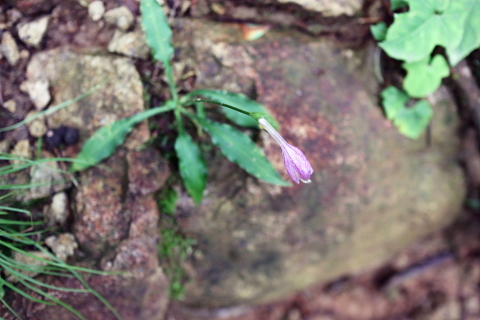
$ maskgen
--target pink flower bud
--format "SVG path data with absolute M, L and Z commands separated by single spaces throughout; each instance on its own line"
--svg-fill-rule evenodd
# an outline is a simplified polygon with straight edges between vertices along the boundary
M 297 184 L 301 182 L 307 183 L 311 182 L 310 178 L 314 171 L 310 163 L 307 158 L 301 150 L 296 147 L 291 145 L 287 143 L 281 135 L 272 127 L 268 121 L 263 118 L 258 120 L 260 127 L 268 132 L 278 143 L 281 147 L 285 165 L 287 171 L 290 176 Z

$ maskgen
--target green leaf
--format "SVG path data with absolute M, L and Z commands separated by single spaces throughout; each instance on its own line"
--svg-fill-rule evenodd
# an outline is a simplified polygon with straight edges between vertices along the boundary
M 433 111 L 431 106 L 426 100 L 422 100 L 418 102 L 411 108 L 405 108 L 399 111 L 394 121 L 394 123 L 402 134 L 412 139 L 418 139 L 425 130 L 429 124 L 433 115 Z
M 195 201 L 197 204 L 201 203 L 206 185 L 208 172 L 206 163 L 201 153 L 200 149 L 189 134 L 182 132 L 178 137 L 175 143 L 175 150 L 179 160 L 180 174 L 184 182 L 186 189 Z
M 450 63 L 453 67 L 456 65 L 467 56 L 476 48 L 480 47 L 480 0 L 468 0 L 468 15 L 465 23 L 463 36 L 458 46 L 451 48 L 452 47 L 447 48 L 447 52 Z
M 126 136 L 133 128 L 136 123 L 132 123 L 129 119 L 121 119 L 123 120 L 116 121 L 106 126 L 101 128 L 86 142 L 77 158 L 80 162 L 74 162 L 70 170 L 73 172 L 83 170 L 98 163 L 112 154 L 118 146 L 124 142 Z
M 129 118 L 119 120 L 97 130 L 91 138 L 86 142 L 77 158 L 78 161 L 73 163 L 70 171 L 74 172 L 83 170 L 97 164 L 111 155 L 119 145 L 123 143 L 127 135 L 133 128 L 136 124 L 154 115 L 168 111 L 173 110 L 174 106 L 172 102 L 168 100 L 167 106 L 154 108 L 135 115 Z
M 386 23 L 382 21 L 370 27 L 371 32 L 375 40 L 380 41 L 386 40 L 385 39 L 387 31 L 387 25 Z
M 405 0 L 391 0 L 391 10 L 394 11 L 401 8 L 406 6 L 408 5 Z
M 162 61 L 164 66 L 170 89 L 172 94 L 173 100 L 178 101 L 178 96 L 171 61 L 174 55 L 174 48 L 172 42 L 173 33 L 162 5 L 156 0 L 141 0 L 142 25 L 146 35 L 146 40 L 148 44 L 153 50 L 153 56 L 155 60 Z
M 195 96 L 204 96 L 222 103 L 228 104 L 243 109 L 248 112 L 260 112 L 266 114 L 266 119 L 277 129 L 279 128 L 279 124 L 272 114 L 261 104 L 248 98 L 248 97 L 241 93 L 234 93 L 223 90 L 216 90 L 200 89 L 189 93 L 187 97 L 193 100 Z M 230 109 L 221 107 L 227 117 L 233 122 L 241 126 L 258 128 L 258 122 L 250 116 L 245 115 Z
M 246 135 L 240 131 L 229 125 L 210 121 L 206 119 L 195 118 L 203 128 L 210 133 L 213 143 L 218 146 L 224 155 L 231 161 L 237 164 L 249 173 L 260 179 L 276 185 L 285 186 L 291 186 L 291 184 L 283 179 L 270 162 L 261 148 L 257 145 Z
M 440 87 L 442 79 L 450 74 L 450 70 L 447 60 L 441 55 L 436 55 L 430 62 L 428 56 L 427 58 L 417 62 L 408 63 L 404 63 L 403 66 L 408 72 L 403 85 L 405 90 L 411 97 L 420 98 L 424 97 L 436 91 Z
M 407 0 L 410 10 L 405 13 L 396 14 L 394 23 L 390 27 L 387 33 L 386 40 L 380 43 L 380 46 L 393 58 L 410 62 L 422 60 L 428 56 L 436 45 L 444 46 L 447 50 L 451 50 L 457 47 L 462 39 L 465 27 L 464 27 L 468 14 L 471 9 L 467 6 L 471 0 L 440 1 L 438 0 Z
M 389 86 L 383 90 L 381 94 L 383 101 L 383 105 L 386 115 L 387 119 L 394 120 L 398 112 L 404 108 L 409 99 L 408 95 L 404 93 L 404 92 L 393 86 Z
M 154 50 L 154 59 L 161 61 L 166 65 L 170 65 L 172 59 L 174 54 L 174 48 L 172 42 L 172 36 L 173 34 L 166 15 L 162 7 L 157 0 L 142 0 L 140 6 L 142 17 L 142 25 L 145 32 L 148 45 Z
M 432 109 L 429 103 L 423 100 L 416 103 L 413 107 L 409 108 L 406 105 L 409 99 L 408 95 L 402 91 L 392 86 L 382 90 L 383 106 L 387 114 L 387 118 L 391 120 L 398 129 L 400 133 L 412 139 L 417 139 L 423 132 L 429 124 L 433 113 Z

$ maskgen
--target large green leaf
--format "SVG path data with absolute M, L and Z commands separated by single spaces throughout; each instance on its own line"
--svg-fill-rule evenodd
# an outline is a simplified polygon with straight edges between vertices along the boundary
M 369 27 L 373 36 L 375 40 L 380 41 L 386 40 L 385 39 L 387 31 L 387 24 L 383 21 Z
M 404 81 L 404 88 L 411 97 L 420 98 L 424 97 L 436 91 L 441 84 L 442 79 L 450 74 L 450 68 L 448 63 L 442 55 L 436 55 L 429 64 L 430 58 L 428 57 L 420 61 L 409 63 L 404 63 L 403 66 L 407 71 L 407 75 Z
M 77 157 L 77 161 L 74 162 L 70 170 L 74 172 L 83 170 L 97 164 L 101 161 L 108 157 L 115 151 L 117 147 L 123 143 L 127 135 L 133 128 L 136 124 L 154 115 L 168 111 L 173 110 L 174 106 L 171 101 L 167 101 L 167 106 L 154 108 L 135 115 L 129 118 L 119 120 L 97 130 L 87 141 Z
M 145 32 L 148 45 L 153 49 L 154 53 L 153 55 L 155 59 L 161 61 L 166 65 L 170 65 L 170 62 L 174 54 L 174 48 L 172 42 L 172 31 L 167 19 L 167 17 L 162 7 L 157 0 L 141 0 L 142 25 Z
M 135 124 L 129 119 L 121 119 L 123 120 L 116 121 L 106 126 L 101 128 L 86 142 L 77 158 L 78 162 L 74 162 L 70 170 L 74 172 L 83 170 L 98 163 L 112 154 L 118 146 L 124 142 L 126 136 L 132 129 Z
M 418 139 L 425 130 L 429 124 L 433 114 L 432 108 L 428 102 L 423 100 L 419 101 L 412 107 L 407 107 L 406 104 L 409 99 L 408 95 L 395 87 L 392 86 L 382 90 L 383 106 L 387 114 L 387 118 L 391 120 L 398 129 L 400 133 L 412 139 Z
M 198 146 L 189 134 L 182 132 L 178 137 L 175 143 L 175 149 L 177 156 L 179 159 L 179 164 L 180 174 L 187 190 L 194 200 L 199 204 L 202 200 L 204 191 L 206 187 L 208 170 L 207 171 L 207 166 L 205 161 Z
M 409 98 L 407 94 L 393 86 L 389 86 L 382 91 L 381 94 L 383 101 L 383 105 L 387 119 L 394 120 L 397 114 L 401 109 L 405 108 L 405 104 L 408 102 Z
M 224 155 L 231 161 L 237 164 L 249 173 L 258 178 L 273 184 L 284 186 L 290 186 L 291 184 L 283 179 L 270 162 L 261 148 L 257 145 L 246 135 L 240 131 L 229 125 L 210 121 L 206 119 L 197 118 L 197 120 L 204 129 L 210 133 L 213 143 L 219 147 Z
M 204 96 L 219 102 L 231 105 L 242 109 L 248 112 L 260 112 L 266 114 L 266 119 L 277 129 L 279 128 L 279 124 L 272 114 L 261 104 L 255 101 L 250 99 L 245 95 L 241 93 L 234 93 L 223 90 L 216 90 L 200 89 L 189 93 L 187 97 L 192 99 L 196 96 Z M 227 108 L 222 107 L 223 110 L 228 119 L 241 126 L 258 128 L 258 123 L 256 120 L 249 116 Z
M 394 123 L 402 134 L 412 139 L 418 139 L 428 126 L 433 115 L 433 111 L 431 106 L 426 100 L 422 100 L 418 102 L 411 108 L 405 108 L 400 111 L 395 118 Z
M 391 0 L 391 10 L 394 11 L 403 7 L 407 6 L 406 0 Z
M 428 56 L 436 45 L 444 46 L 448 51 L 458 47 L 465 31 L 465 22 L 471 9 L 469 5 L 472 0 L 406 0 L 409 5 L 409 11 L 405 13 L 396 14 L 394 23 L 390 27 L 386 36 L 386 40 L 379 44 L 391 57 L 408 62 L 412 62 L 422 60 Z
M 476 48 L 480 47 L 480 0 L 467 0 L 469 9 L 467 18 L 465 22 L 465 29 L 460 43 L 456 48 L 448 47 L 447 52 L 449 60 L 452 66 L 456 65 L 467 56 Z

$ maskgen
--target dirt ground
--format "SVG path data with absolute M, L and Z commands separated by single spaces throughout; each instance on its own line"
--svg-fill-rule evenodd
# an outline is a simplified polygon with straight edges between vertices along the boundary
M 477 83 L 461 77 L 459 81 L 446 81 L 460 99 L 462 92 L 467 94 L 467 99 L 460 102 L 459 111 L 464 122 L 464 127 L 461 133 L 464 141 L 464 149 L 459 157 L 465 168 L 469 184 L 469 198 L 465 203 L 465 209 L 452 225 L 422 240 L 396 255 L 391 261 L 375 269 L 356 276 L 346 276 L 331 283 L 307 289 L 286 300 L 266 305 L 218 310 L 192 317 L 193 310 L 184 310 L 181 303 L 173 302 L 167 316 L 168 320 L 191 319 L 228 319 L 343 320 L 405 320 L 409 319 L 456 320 L 467 320 L 480 319 L 480 201 L 478 192 L 480 184 L 480 154 L 478 145 L 479 127 L 475 116 L 480 105 Z M 15 5 L 24 14 L 20 21 L 28 21 L 48 13 L 53 17 L 40 48 L 34 48 L 17 41 L 21 56 L 27 57 L 37 52 L 68 44 L 80 47 L 106 47 L 114 31 L 112 26 L 93 23 L 86 10 L 75 1 L 63 1 L 19 0 Z M 25 78 L 25 71 L 28 59 L 22 59 L 14 68 L 3 58 L 0 62 L 0 127 L 11 125 L 21 119 L 34 108 L 27 95 L 19 90 L 20 84 Z M 3 28 L 2 33 L 8 31 L 18 38 L 15 24 L 8 25 L 7 10 L 14 8 L 15 1 L 8 1 L 2 5 L 0 18 Z M 138 2 L 134 0 L 105 0 L 106 10 L 125 4 L 135 15 L 139 15 Z M 14 114 L 9 113 L 2 105 L 14 96 L 19 103 Z M 138 60 L 137 65 L 142 75 L 154 68 L 153 63 Z M 472 73 L 479 72 L 478 59 L 479 53 L 474 53 L 469 60 Z M 0 139 L 21 139 L 2 133 Z M 171 5 L 175 5 L 176 1 L 166 1 Z M 188 9 L 183 14 L 188 16 Z M 191 1 L 192 6 L 197 1 Z

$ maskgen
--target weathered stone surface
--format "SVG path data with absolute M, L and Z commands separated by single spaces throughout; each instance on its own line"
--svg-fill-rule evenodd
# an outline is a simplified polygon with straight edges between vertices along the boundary
M 7 3 L 17 8 L 22 14 L 27 15 L 37 15 L 37 14 L 49 12 L 55 5 L 59 4 L 63 0 L 6 0 Z
M 127 150 L 123 149 L 108 160 L 103 168 L 93 168 L 83 174 L 77 196 L 76 220 L 74 224 L 74 233 L 79 245 L 79 249 L 90 257 L 101 258 L 100 268 L 107 271 L 122 271 L 122 275 L 110 276 L 87 275 L 88 282 L 112 304 L 126 320 L 147 319 L 162 319 L 166 311 L 169 295 L 168 282 L 158 263 L 159 215 L 156 201 L 151 193 L 142 196 L 141 191 L 155 192 L 161 185 L 147 187 L 143 182 L 155 176 L 161 181 L 165 181 L 169 170 L 163 170 L 160 175 L 150 170 L 137 170 L 146 161 L 159 162 L 161 168 L 164 164 L 157 152 L 147 149 L 132 156 L 126 156 Z M 62 293 L 60 298 L 78 310 L 89 320 L 104 320 L 117 319 L 100 301 L 91 295 L 75 293 Z M 58 307 L 49 307 L 38 304 L 22 297 L 17 297 L 12 304 L 21 315 L 26 310 L 32 310 L 24 319 L 73 320 L 77 317 L 68 313 L 59 311 Z M 59 286 L 73 288 L 82 288 L 77 280 L 65 278 L 45 278 L 48 283 Z M 60 239 L 51 239 L 47 244 L 53 246 L 56 254 L 67 255 L 74 247 L 64 247 Z M 125 157 L 129 159 L 128 164 L 135 168 L 132 173 L 127 169 Z M 133 178 L 129 183 L 128 177 Z
M 118 312 L 122 315 L 125 320 L 152 319 L 163 319 L 168 301 L 168 283 L 160 267 L 149 271 L 146 277 L 140 278 L 133 276 L 107 276 L 86 274 L 82 275 L 87 282 L 108 300 Z M 57 298 L 67 303 L 80 312 L 89 320 L 117 320 L 113 313 L 99 300 L 91 294 L 79 293 L 56 292 L 50 291 Z M 12 302 L 12 306 L 23 319 L 30 320 L 46 319 L 51 320 L 78 320 L 77 316 L 58 306 L 48 306 L 36 303 L 22 296 Z M 41 280 L 56 286 L 79 289 L 85 289 L 76 278 L 48 277 Z M 2 316 L 10 314 L 6 309 Z M 5 319 L 15 319 L 13 316 Z
M 259 6 L 270 5 L 270 9 L 267 15 L 275 15 L 276 8 L 285 5 L 296 5 L 295 9 L 300 9 L 317 13 L 321 13 L 324 17 L 337 17 L 343 15 L 353 16 L 361 11 L 364 0 L 255 0 L 246 2 L 233 0 L 225 1 L 214 0 L 209 2 L 211 8 L 216 14 L 223 15 L 230 10 L 227 8 L 234 6 L 251 5 L 248 7 L 242 7 L 242 11 L 250 10 L 255 12 L 255 5 Z M 195 13 L 201 12 L 206 13 L 208 9 L 202 8 L 194 8 Z M 238 12 L 237 14 L 243 14 L 250 15 L 251 13 L 246 12 L 242 13 Z M 204 1 L 200 1 L 200 6 L 201 5 L 205 6 Z M 195 3 L 195 7 L 199 5 Z M 263 11 L 267 8 L 263 7 Z
M 152 149 L 146 149 L 142 151 L 132 151 L 126 155 L 129 168 L 128 174 L 129 186 L 129 190 L 132 194 L 145 196 L 144 195 L 150 194 L 160 189 L 165 183 L 170 174 L 170 170 L 166 161 L 161 157 L 159 153 Z
M 97 91 L 85 98 L 48 116 L 47 123 L 49 128 L 57 128 L 63 125 L 80 129 L 80 143 L 82 143 L 98 129 L 116 120 L 130 116 L 143 110 L 142 85 L 139 76 L 130 60 L 99 52 L 94 52 L 90 54 L 84 54 L 67 47 L 63 47 L 41 52 L 33 56 L 27 68 L 27 81 L 48 81 L 55 92 L 51 105 L 56 105 L 71 99 L 106 81 L 106 84 Z M 147 141 L 148 137 L 148 128 L 145 121 L 131 133 L 132 140 L 136 142 L 134 148 Z
M 363 1 L 361 0 L 300 0 L 278 0 L 278 3 L 294 3 L 308 10 L 319 12 L 326 16 L 354 15 L 360 11 L 362 7 Z M 266 0 L 259 0 L 259 2 L 265 2 L 269 3 L 272 1 Z
M 345 44 L 356 46 L 370 36 L 370 32 L 368 26 L 361 22 L 357 17 L 363 14 L 378 16 L 382 13 L 371 13 L 375 2 L 364 5 L 364 0 L 343 0 L 339 1 L 321 0 L 256 0 L 249 1 L 227 0 L 198 0 L 192 3 L 190 12 L 193 17 L 209 18 L 213 16 L 223 21 L 232 21 L 282 27 L 293 28 L 305 31 L 312 35 L 323 35 L 328 34 L 340 40 Z M 365 8 L 367 13 L 362 12 Z
M 275 187 L 256 180 L 222 157 L 210 159 L 210 175 L 206 198 L 201 206 L 196 206 L 187 195 L 179 202 L 178 217 L 187 235 L 195 239 L 199 245 L 194 260 L 189 268 L 191 281 L 186 288 L 186 304 L 200 306 L 222 306 L 271 301 L 313 284 L 376 266 L 421 236 L 445 226 L 459 211 L 465 194 L 463 173 L 454 159 L 459 145 L 456 135 L 458 120 L 452 100 L 445 90 L 440 90 L 432 98 L 436 104 L 429 145 L 423 137 L 416 141 L 403 137 L 383 115 L 378 104 L 378 85 L 373 75 L 370 51 L 345 50 L 324 39 L 312 39 L 296 33 L 271 31 L 261 39 L 251 43 L 242 42 L 239 28 L 234 25 L 183 21 L 177 28 L 176 44 L 180 53 L 179 59 L 189 61 L 197 70 L 197 87 L 223 88 L 258 95 L 258 100 L 270 108 L 281 124 L 284 137 L 305 152 L 315 169 L 311 184 L 284 188 Z M 262 132 L 260 139 L 274 165 L 285 175 L 280 149 L 272 139 Z

